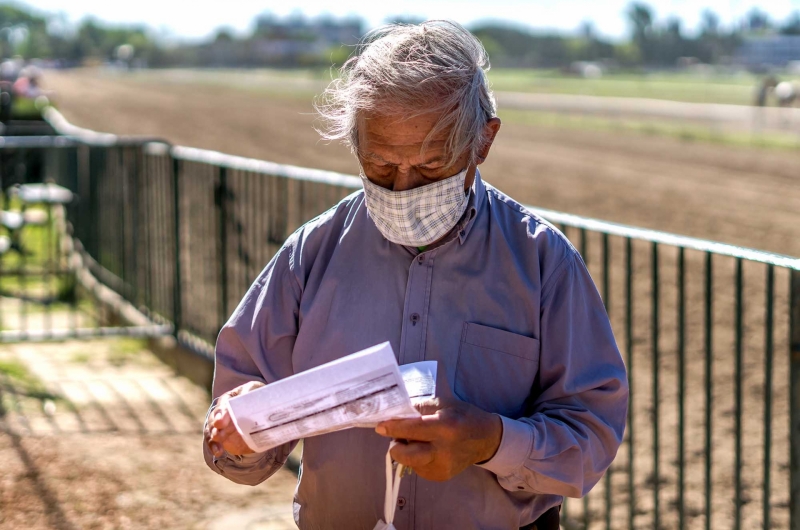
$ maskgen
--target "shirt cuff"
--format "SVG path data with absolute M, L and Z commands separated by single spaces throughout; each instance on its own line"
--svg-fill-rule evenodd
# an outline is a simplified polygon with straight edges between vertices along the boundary
M 213 463 L 221 472 L 226 466 L 230 465 L 237 468 L 241 467 L 245 468 L 249 467 L 263 459 L 267 452 L 261 453 L 254 453 L 243 455 L 232 455 L 224 451 L 222 457 L 213 457 Z
M 511 475 L 522 467 L 529 456 L 533 440 L 533 430 L 529 424 L 501 416 L 503 431 L 500 444 L 495 454 L 490 460 L 478 465 L 500 477 Z

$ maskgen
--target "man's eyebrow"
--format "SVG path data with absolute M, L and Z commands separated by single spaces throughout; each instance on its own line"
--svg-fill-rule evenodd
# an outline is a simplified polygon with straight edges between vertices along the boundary
M 432 158 L 427 161 L 420 164 L 418 165 L 423 166 L 428 165 L 433 163 L 442 161 L 445 158 L 442 156 L 437 156 L 433 158 Z
M 379 155 L 370 151 L 365 151 L 367 152 L 363 152 L 363 156 L 377 159 L 382 161 L 388 164 L 393 164 Z M 444 156 L 439 155 L 432 158 L 418 165 L 419 166 L 425 166 L 437 162 L 444 160 Z
M 363 155 L 371 158 L 375 158 L 380 160 L 388 164 L 389 162 L 381 157 L 381 156 L 375 153 L 368 151 L 363 153 Z

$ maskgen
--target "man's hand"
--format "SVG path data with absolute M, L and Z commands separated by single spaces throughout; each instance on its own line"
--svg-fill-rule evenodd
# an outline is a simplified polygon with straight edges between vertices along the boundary
M 391 451 L 392 458 L 403 465 L 410 467 L 419 475 L 427 480 L 440 481 L 449 480 L 471 465 L 491 459 L 499 447 L 502 436 L 502 421 L 499 416 L 484 411 L 470 404 L 455 400 L 444 402 L 436 398 L 417 407 L 423 415 L 420 419 L 393 420 L 380 423 L 376 428 L 376 432 L 384 436 L 409 441 L 394 445 Z
M 246 444 L 236 429 L 228 408 L 228 401 L 231 397 L 242 395 L 265 385 L 263 383 L 254 381 L 242 385 L 220 396 L 216 405 L 209 415 L 204 434 L 206 442 L 212 454 L 217 457 L 221 457 L 225 451 L 232 455 L 243 455 L 254 453 Z

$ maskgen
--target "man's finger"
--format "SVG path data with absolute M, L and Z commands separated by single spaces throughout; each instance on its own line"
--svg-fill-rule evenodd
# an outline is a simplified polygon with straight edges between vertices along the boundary
M 211 451 L 217 457 L 221 456 L 224 450 L 230 454 L 237 455 L 253 453 L 235 429 L 231 430 L 221 431 L 213 428 L 208 439 L 208 444 Z
M 423 416 L 422 418 L 414 419 L 391 420 L 380 423 L 376 428 L 376 432 L 383 436 L 399 439 L 403 439 L 421 441 L 431 441 L 436 440 L 442 437 L 442 426 L 441 422 L 437 416 Z
M 239 434 L 234 425 L 232 423 L 222 428 L 212 427 L 211 430 L 211 439 L 218 440 L 231 436 Z
M 221 457 L 223 453 L 223 449 L 222 445 L 216 442 L 210 442 L 209 444 L 209 448 L 212 454 L 216 457 Z
M 209 440 L 214 442 L 223 443 L 229 435 L 228 433 L 219 430 L 215 428 L 211 430 Z
M 210 427 L 215 427 L 219 429 L 223 429 L 232 426 L 232 421 L 228 412 L 226 408 L 215 412 L 214 416 L 210 422 Z
M 246 384 L 245 387 L 241 393 L 247 393 L 262 387 L 266 384 L 260 381 L 253 381 L 251 382 Z
M 218 435 L 217 430 L 212 428 L 206 427 L 205 434 L 205 441 L 210 451 L 213 455 L 217 457 L 221 456 L 223 451 L 223 447 L 221 441 L 214 438 Z
M 413 468 L 421 468 L 426 466 L 433 462 L 434 456 L 434 450 L 432 444 L 423 442 L 411 442 L 407 444 L 395 444 L 390 451 L 390 454 L 394 460 L 406 466 Z
M 229 410 L 228 403 L 231 398 L 244 394 L 266 385 L 262 382 L 258 381 L 253 381 L 242 385 L 220 395 L 212 412 L 209 419 L 212 420 L 223 415 L 229 415 Z
M 235 396 L 234 392 L 238 390 L 237 389 L 221 394 L 217 401 L 216 409 L 219 410 L 227 408 L 227 402 L 229 401 L 230 397 Z

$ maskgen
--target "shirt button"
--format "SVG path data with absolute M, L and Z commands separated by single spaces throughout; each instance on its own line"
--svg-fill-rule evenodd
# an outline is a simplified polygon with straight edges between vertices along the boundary
M 403 508 L 406 504 L 406 499 L 403 497 L 399 497 L 397 503 L 398 507 L 402 510 Z
M 410 319 L 413 325 L 417 325 L 416 324 L 420 319 L 420 315 L 417 313 L 413 313 L 410 317 Z
M 419 266 L 420 265 L 422 265 L 424 261 L 424 256 L 420 255 L 418 259 Z

